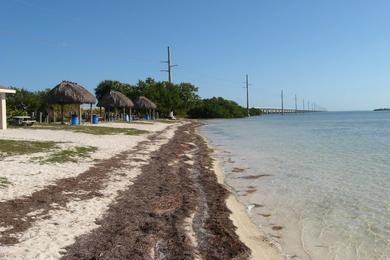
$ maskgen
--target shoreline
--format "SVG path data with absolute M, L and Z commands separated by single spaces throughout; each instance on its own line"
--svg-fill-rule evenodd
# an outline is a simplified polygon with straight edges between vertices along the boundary
M 268 260 L 278 260 L 282 259 L 281 254 L 275 247 L 252 221 L 247 213 L 245 207 L 238 199 L 230 186 L 225 183 L 225 178 L 223 170 L 221 167 L 221 162 L 216 158 L 215 153 L 216 149 L 210 143 L 208 139 L 197 131 L 197 134 L 203 138 L 209 148 L 213 151 L 210 155 L 213 161 L 213 171 L 217 178 L 218 183 L 224 186 L 230 193 L 225 201 L 226 205 L 231 212 L 229 217 L 236 228 L 236 233 L 241 241 L 251 250 L 251 254 L 250 259 L 257 260 L 257 259 Z
M 45 184 L 23 197 L 0 201 L 0 206 L 3 210 L 0 216 L 0 238 L 3 242 L 0 257 L 18 258 L 55 259 L 114 259 L 118 258 L 135 259 L 158 259 L 162 258 L 181 259 L 259 259 L 272 260 L 281 259 L 275 250 L 264 238 L 246 213 L 244 206 L 240 204 L 223 180 L 223 174 L 215 159 L 206 138 L 199 133 L 200 122 L 190 120 L 167 127 L 163 130 L 148 134 L 143 139 L 133 143 L 131 149 L 117 153 L 113 157 L 97 161 L 87 170 L 72 177 L 61 176 L 54 182 Z M 30 132 L 38 138 L 41 132 Z
M 91 232 L 77 238 L 75 243 L 68 247 L 62 259 L 90 259 L 96 256 L 104 256 L 104 259 L 114 259 L 119 257 L 129 259 L 235 259 L 239 260 L 249 259 L 251 251 L 239 238 L 236 232 L 236 228 L 230 218 L 230 212 L 225 202 L 230 193 L 224 186 L 218 182 L 210 155 L 210 150 L 202 136 L 195 132 L 201 123 L 191 121 L 180 126 L 167 144 L 162 145 L 159 150 L 152 153 L 151 158 L 141 169 L 141 173 L 128 188 L 106 212 L 103 218 L 98 222 L 99 226 Z

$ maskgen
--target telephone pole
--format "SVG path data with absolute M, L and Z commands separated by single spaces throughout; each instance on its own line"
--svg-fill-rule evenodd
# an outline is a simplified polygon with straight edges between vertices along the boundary
M 295 113 L 297 113 L 297 97 L 295 94 Z
M 179 65 L 171 65 L 171 55 L 170 48 L 168 45 L 167 49 L 168 53 L 167 61 L 162 61 L 162 63 L 167 63 L 167 68 L 166 70 L 162 70 L 160 71 L 167 72 L 168 74 L 168 82 L 171 83 L 172 83 L 172 68 L 177 66 Z
M 281 90 L 281 105 L 282 111 L 281 112 L 283 116 L 284 114 L 284 103 L 283 90 Z
M 249 106 L 249 85 L 248 74 L 246 74 L 246 97 L 247 109 L 247 113 L 248 117 L 250 117 Z

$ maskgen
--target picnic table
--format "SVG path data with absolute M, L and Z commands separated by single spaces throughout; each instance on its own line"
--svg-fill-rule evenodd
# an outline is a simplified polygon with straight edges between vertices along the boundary
M 21 126 L 31 126 L 37 121 L 35 120 L 31 120 L 31 117 L 29 116 L 14 116 L 13 119 L 15 124 Z

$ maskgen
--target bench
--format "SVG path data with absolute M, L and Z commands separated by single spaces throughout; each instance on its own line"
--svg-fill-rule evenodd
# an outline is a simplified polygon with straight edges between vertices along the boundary
M 20 123 L 24 126 L 32 126 L 35 122 L 36 124 L 36 120 L 25 120 Z
M 37 121 L 35 120 L 31 120 L 31 117 L 27 116 L 15 116 L 14 118 L 13 116 L 14 123 L 15 125 L 22 126 L 31 126 Z

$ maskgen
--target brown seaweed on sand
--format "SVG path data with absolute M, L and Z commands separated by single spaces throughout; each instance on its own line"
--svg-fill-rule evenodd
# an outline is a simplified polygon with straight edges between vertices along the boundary
M 225 199 L 229 196 L 229 192 L 217 182 L 216 176 L 212 170 L 212 163 L 207 145 L 202 138 L 195 133 L 195 128 L 200 125 L 192 123 L 180 127 L 173 138 L 159 149 L 152 157 L 149 164 L 142 167 L 142 173 L 137 177 L 129 188 L 121 193 L 117 200 L 97 223 L 99 227 L 87 234 L 78 237 L 73 245 L 67 247 L 63 259 L 193 259 L 199 256 L 203 259 L 248 259 L 250 254 L 249 248 L 239 240 L 232 222 L 229 217 L 230 212 L 225 203 Z M 190 216 L 194 233 L 190 235 L 183 225 Z M 192 157 L 197 163 L 190 167 L 185 163 L 188 159 L 182 155 L 192 153 Z M 187 145 L 181 146 L 189 142 L 194 143 L 196 147 Z
M 258 215 L 260 215 L 264 217 L 270 217 L 271 215 L 272 214 L 268 214 L 258 213 Z
M 245 169 L 243 168 L 234 167 L 232 170 L 233 173 L 240 173 L 245 171 Z
M 260 174 L 262 175 L 257 175 L 241 176 L 237 178 L 248 179 L 257 179 L 262 177 L 273 176 L 269 174 Z
M 276 230 L 281 230 L 284 228 L 281 226 L 276 225 L 272 227 L 272 230 L 278 231 Z

